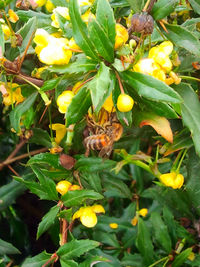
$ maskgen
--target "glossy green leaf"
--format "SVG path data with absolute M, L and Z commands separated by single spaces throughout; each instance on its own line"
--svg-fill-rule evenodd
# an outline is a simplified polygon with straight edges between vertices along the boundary
M 56 186 L 53 180 L 47 177 L 39 168 L 35 166 L 31 166 L 31 167 L 33 171 L 36 175 L 42 187 L 46 188 L 46 191 L 48 195 L 50 200 L 57 200 L 58 198 L 57 192 L 56 190 Z
M 56 169 L 59 169 L 64 170 L 64 169 L 60 164 L 59 159 L 59 155 L 57 154 L 45 153 L 42 153 L 38 154 L 32 157 L 31 158 L 28 162 L 27 164 L 29 165 L 36 164 L 40 164 L 42 163 L 47 164 Z
M 49 80 L 45 81 L 43 85 L 40 89 L 41 92 L 46 92 L 44 91 L 52 90 L 59 84 L 60 80 L 60 78 L 56 78 Z
M 194 11 L 200 15 L 200 4 L 199 0 L 189 0 L 189 2 L 191 5 Z
M 91 105 L 91 99 L 90 92 L 86 87 L 82 87 L 78 92 L 72 99 L 72 101 L 67 109 L 66 115 L 65 115 L 67 123 L 67 127 L 68 126 L 77 122 L 80 121 L 87 112 L 89 108 Z
M 140 73 L 128 71 L 127 71 L 120 73 L 120 75 L 124 81 L 126 83 L 130 86 L 130 90 L 132 90 L 136 91 L 139 95 L 152 100 L 165 102 L 174 103 L 180 103 L 182 100 L 178 93 L 176 92 L 170 87 L 161 81 L 152 77 L 151 76 Z
M 64 204 L 66 207 L 70 207 L 80 205 L 87 199 L 97 200 L 99 199 L 103 199 L 103 197 L 102 195 L 98 193 L 93 190 L 92 190 L 82 189 L 84 190 L 68 191 L 68 193 L 62 196 L 62 200 Z
M 47 69 L 53 72 L 73 74 L 74 73 L 83 73 L 88 72 L 91 70 L 95 70 L 96 68 L 97 62 L 93 60 L 86 58 L 81 58 L 72 63 L 70 63 L 66 65 L 53 65 Z
M 186 249 L 180 253 L 180 254 L 175 257 L 175 259 L 172 264 L 172 267 L 179 267 L 183 266 L 183 264 L 188 258 L 188 257 L 192 251 L 192 248 L 188 248 Z
M 177 4 L 178 4 L 178 0 L 158 0 L 154 5 L 151 13 L 154 19 L 156 20 L 160 20 L 164 18 L 174 11 Z
M 17 10 L 17 12 L 16 12 L 19 17 L 20 21 L 26 22 L 30 19 L 34 17 L 38 20 L 37 21 L 38 28 L 50 25 L 52 21 L 51 18 L 51 14 L 46 14 L 42 12 L 38 12 L 28 9 L 30 10 Z
M 73 36 L 76 42 L 80 48 L 84 51 L 86 55 L 94 59 L 97 59 L 98 61 L 98 56 L 95 51 L 95 48 L 90 39 L 88 36 L 88 32 L 87 29 L 86 24 L 82 21 L 78 4 L 77 0 L 70 0 L 69 3 L 69 11 L 71 22 L 72 22 Z
M 176 46 L 183 48 L 187 50 L 192 54 L 195 54 L 196 56 L 200 56 L 200 43 L 196 36 L 186 29 L 180 26 L 176 25 L 165 24 L 168 31 L 168 33 L 164 32 L 164 33 L 168 39 L 172 41 Z
M 72 260 L 66 260 L 60 259 L 61 267 L 77 267 L 80 265 L 78 263 Z
M 156 240 L 163 249 L 168 253 L 170 253 L 172 246 L 170 237 L 168 232 L 167 227 L 164 223 L 159 213 L 157 212 L 152 212 L 151 216 L 151 220 L 155 235 L 155 238 Z
M 189 156 L 187 165 L 188 177 L 187 176 L 186 190 L 189 197 L 193 206 L 197 212 L 200 217 L 200 200 L 199 196 L 200 188 L 199 170 L 200 166 L 200 158 L 198 157 L 193 149 L 192 148 L 189 152 Z
M 16 198 L 20 195 L 26 190 L 25 186 L 18 182 L 13 180 L 9 183 L 0 187 L 0 210 L 4 210 L 5 209 L 9 206 L 15 202 Z
M 32 143 L 44 146 L 44 147 L 51 148 L 52 146 L 51 139 L 47 131 L 44 130 L 40 128 L 33 128 L 32 130 L 33 136 L 29 139 L 29 143 Z
M 54 222 L 59 211 L 60 207 L 56 205 L 57 206 L 52 207 L 48 213 L 46 213 L 39 225 L 38 227 L 37 234 L 37 239 L 46 231 L 49 229 L 49 228 Z
M 113 10 L 107 0 L 100 0 L 102 1 L 98 1 L 97 5 L 96 18 L 98 22 L 103 28 L 107 35 L 112 45 L 114 46 L 115 42 L 115 20 L 113 12 Z
M 92 157 L 88 158 L 84 157 L 80 157 L 82 158 L 78 159 L 75 165 L 75 169 L 79 170 L 80 171 L 87 171 L 92 173 L 93 172 L 102 171 L 102 169 L 111 169 L 115 167 L 116 163 L 115 161 L 103 159 L 98 157 Z
M 4 35 L 1 24 L 0 22 L 0 52 L 1 58 L 3 56 L 5 51 L 5 47 L 3 46 L 5 46 Z
M 27 258 L 23 263 L 21 267 L 42 267 L 50 258 L 51 256 L 52 255 L 45 252 L 47 251 L 43 251 L 43 252 L 31 258 Z
M 182 97 L 184 101 L 181 105 L 181 110 L 183 123 L 188 127 L 191 133 L 193 141 L 195 146 L 196 151 L 200 156 L 200 120 L 199 116 L 200 112 L 200 105 L 198 97 L 190 85 L 185 83 L 180 83 L 182 84 L 174 87 L 181 96 Z
M 18 133 L 20 130 L 20 120 L 23 114 L 32 106 L 36 99 L 38 93 L 36 92 L 32 94 L 22 103 L 21 103 L 14 108 L 10 113 L 10 117 L 11 127 Z
M 70 259 L 74 259 L 74 257 L 78 257 L 90 250 L 95 248 L 99 246 L 99 243 L 95 241 L 86 239 L 84 240 L 73 240 L 62 246 L 56 252 L 59 257 L 63 260 Z
M 1 239 L 0 240 L 0 255 L 11 254 L 20 254 L 20 251 L 10 243 L 7 242 Z
M 138 230 L 136 242 L 136 245 L 139 251 L 143 257 L 145 263 L 145 267 L 147 264 L 147 266 L 151 264 L 153 261 L 153 254 L 154 256 L 153 245 L 151 239 L 150 232 L 144 221 L 143 222 L 142 218 L 139 218 L 138 223 Z
M 110 68 L 106 66 L 102 61 L 100 67 L 100 68 L 97 74 L 93 80 L 88 84 L 88 87 L 90 90 L 92 101 L 95 111 L 98 112 L 102 106 L 106 99 L 110 94 L 111 93 L 110 86 Z
M 88 23 L 88 28 L 90 39 L 94 44 L 97 51 L 100 56 L 101 56 L 107 61 L 112 63 L 114 60 L 114 46 L 108 37 L 102 26 L 94 19 Z
M 96 231 L 94 234 L 95 241 L 96 240 L 100 242 L 100 243 L 108 245 L 115 248 L 120 248 L 120 245 L 117 239 L 116 234 L 112 233 L 103 232 L 99 231 Z
M 94 173 L 85 172 L 81 173 L 81 180 L 82 178 L 86 180 L 91 187 L 91 189 L 92 189 L 100 193 L 102 192 L 102 188 L 101 181 L 99 174 L 100 173 Z M 89 187 L 88 189 L 90 189 Z

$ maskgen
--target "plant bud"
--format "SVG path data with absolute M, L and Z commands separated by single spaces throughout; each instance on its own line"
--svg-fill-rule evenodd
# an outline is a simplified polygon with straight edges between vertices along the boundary
M 151 15 L 150 15 L 146 12 L 142 12 L 141 14 L 137 13 L 132 16 L 131 23 L 131 27 L 129 29 L 129 34 L 133 32 L 148 34 L 151 34 L 153 31 L 154 25 L 154 21 Z

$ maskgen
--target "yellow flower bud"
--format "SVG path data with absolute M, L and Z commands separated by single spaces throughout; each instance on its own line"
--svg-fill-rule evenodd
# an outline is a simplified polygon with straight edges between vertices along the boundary
M 128 32 L 126 28 L 120 24 L 116 24 L 116 30 L 115 45 L 115 50 L 119 48 L 124 44 L 127 42 L 129 35 L 128 37 Z
M 184 178 L 182 174 L 177 174 L 176 172 L 172 172 L 170 173 L 162 174 L 160 177 L 160 181 L 166 186 L 174 188 L 172 189 L 177 189 L 181 188 L 184 182 Z
M 115 229 L 119 228 L 118 227 L 118 224 L 116 223 L 111 223 L 109 224 L 110 228 Z
M 51 1 L 49 0 L 47 0 L 46 4 L 45 5 L 46 8 L 49 13 L 51 13 L 55 7 Z
M 120 112 L 126 112 L 130 111 L 133 107 L 134 104 L 134 100 L 129 95 L 125 94 L 120 94 L 117 100 L 117 107 Z
M 9 9 L 8 12 L 9 17 L 9 21 L 13 22 L 11 23 L 16 23 L 19 19 L 18 15 L 11 9 Z
M 70 185 L 69 191 L 72 191 L 81 190 L 81 187 L 78 185 L 72 185 L 71 187 Z
M 58 145 L 64 137 L 67 131 L 66 126 L 62 124 L 58 123 L 50 125 L 49 126 L 49 127 L 52 126 L 52 130 L 55 130 L 56 132 L 56 136 L 55 141 Z
M 148 209 L 144 208 L 139 210 L 139 215 L 143 216 L 144 218 L 148 213 Z
M 8 40 L 11 34 L 11 32 L 9 28 L 6 24 L 2 24 L 1 26 L 2 28 L 2 32 L 3 30 L 5 40 Z
M 57 192 L 58 192 L 62 195 L 66 194 L 68 191 L 71 185 L 71 183 L 65 180 L 58 182 L 56 186 L 56 188 Z
M 138 222 L 138 218 L 136 216 L 131 220 L 131 224 L 134 226 L 136 226 Z
M 59 96 L 57 99 L 57 104 L 59 108 L 59 112 L 64 114 L 65 112 L 66 114 L 67 109 L 71 102 L 73 97 L 74 97 L 74 93 L 71 91 L 67 90 L 65 91 L 60 95 Z

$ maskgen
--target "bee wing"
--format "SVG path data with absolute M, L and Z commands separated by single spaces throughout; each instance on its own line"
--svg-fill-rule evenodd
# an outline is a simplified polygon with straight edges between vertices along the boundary
M 111 144 L 105 147 L 103 147 L 99 153 L 99 157 L 105 158 L 109 158 L 110 155 L 112 151 L 113 145 L 113 141 Z

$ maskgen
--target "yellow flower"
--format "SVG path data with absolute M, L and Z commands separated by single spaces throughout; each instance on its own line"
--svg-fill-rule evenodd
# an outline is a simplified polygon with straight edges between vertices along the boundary
M 80 47 L 76 44 L 74 39 L 72 37 L 69 41 L 69 47 L 72 49 L 80 50 Z
M 41 77 L 42 72 L 46 70 L 48 67 L 46 66 L 40 68 L 36 68 L 32 71 L 31 76 L 36 78 L 38 79 L 42 78 Z
M 56 186 L 56 188 L 57 192 L 58 192 L 62 195 L 66 194 L 69 190 L 69 188 L 70 188 L 72 184 L 69 182 L 65 180 L 61 180 L 63 181 L 58 182 Z
M 63 93 L 59 95 L 57 99 L 57 104 L 59 108 L 59 112 L 64 114 L 65 112 L 66 114 L 67 109 L 71 102 L 73 97 L 74 97 L 74 93 L 71 91 L 67 90 L 63 92 L 61 92 Z
M 51 1 L 49 0 L 47 0 L 46 4 L 45 5 L 46 8 L 49 13 L 51 13 L 55 7 Z
M 115 49 L 117 49 L 121 47 L 121 46 L 127 42 L 129 35 L 128 37 L 128 32 L 126 28 L 120 24 L 116 24 L 116 30 L 115 45 Z
M 172 189 L 177 189 L 181 188 L 184 182 L 184 178 L 182 174 L 178 174 L 175 172 L 170 172 L 172 173 L 168 173 L 160 175 L 160 181 L 166 186 L 174 188 Z
M 136 216 L 131 220 L 131 224 L 134 226 L 136 226 L 138 222 L 138 218 Z
M 14 103 L 18 104 L 22 102 L 23 102 L 24 98 L 21 93 L 21 89 L 18 84 L 14 83 L 12 83 L 8 82 L 7 84 L 3 83 L 1 83 L 1 90 L 3 97 L 3 101 L 4 105 L 8 106 L 14 104 Z
M 16 23 L 19 19 L 18 15 L 11 9 L 8 10 L 9 19 L 12 23 Z
M 54 64 L 58 64 L 60 65 L 64 64 L 68 64 L 69 61 L 72 55 L 72 52 L 68 49 L 68 45 L 69 41 L 65 38 L 56 38 L 50 35 L 43 29 L 37 29 L 35 36 L 34 41 L 37 45 L 35 49 L 35 51 L 39 57 L 40 61 L 48 65 Z
M 85 226 L 89 228 L 94 227 L 97 223 L 97 218 L 96 213 L 105 213 L 103 206 L 99 205 L 95 205 L 91 206 L 82 207 L 77 211 L 74 214 L 72 219 L 74 220 L 80 218 L 81 223 Z
M 115 229 L 119 228 L 118 227 L 118 224 L 116 223 L 111 223 L 109 224 L 110 228 Z
M 188 255 L 188 259 L 191 261 L 194 261 L 195 257 L 195 253 L 193 252 L 191 252 L 189 256 Z
M 69 189 L 69 191 L 72 191 L 81 190 L 81 187 L 78 185 L 71 185 Z
M 149 58 L 143 58 L 145 59 L 141 59 L 134 65 L 133 69 L 135 72 L 139 72 L 145 74 L 147 74 L 153 76 L 154 72 L 160 70 L 159 66 L 157 65 L 153 59 Z
M 139 215 L 143 216 L 144 218 L 148 213 L 148 209 L 144 208 L 139 210 Z
M 54 27 L 59 28 L 59 20 L 57 14 L 61 15 L 63 17 L 68 20 L 70 20 L 69 11 L 70 10 L 66 7 L 61 7 L 60 6 L 56 7 L 53 11 L 53 13 L 51 17 L 52 21 L 51 25 Z
M 110 113 L 113 112 L 117 111 L 116 110 L 114 106 L 114 104 L 112 98 L 112 92 L 110 95 L 105 101 L 102 107 L 107 111 Z
M 52 130 L 55 130 L 56 132 L 56 136 L 55 141 L 58 145 L 59 144 L 65 135 L 67 131 L 66 126 L 62 124 L 58 123 L 54 124 L 52 124 Z M 49 126 L 50 128 L 50 125 Z
M 35 0 L 35 4 L 36 3 L 38 7 L 41 7 L 45 5 L 46 4 L 46 0 Z
M 169 75 L 173 80 L 173 81 L 176 85 L 180 84 L 181 80 L 181 78 L 179 78 L 176 74 L 176 72 L 175 74 L 172 70 L 169 74 Z
M 5 20 L 0 18 L 0 25 L 2 28 L 2 32 L 3 30 L 5 40 L 8 40 L 11 34 L 11 32 L 9 28 L 5 22 Z

